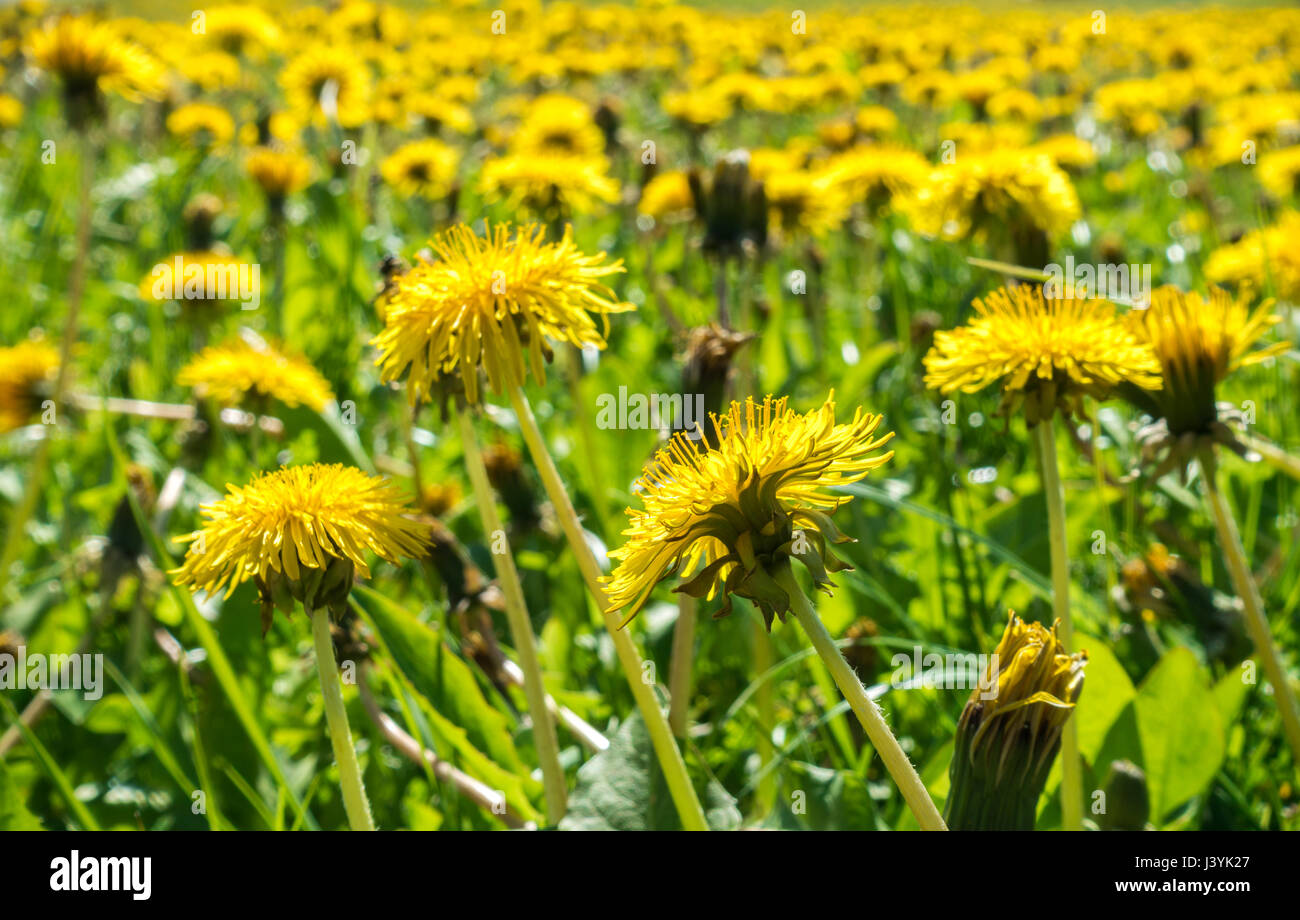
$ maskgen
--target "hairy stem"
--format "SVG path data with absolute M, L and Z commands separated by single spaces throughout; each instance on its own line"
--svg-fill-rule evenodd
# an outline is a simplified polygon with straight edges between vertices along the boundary
M 342 695 L 342 689 L 330 634 L 329 609 L 309 610 L 308 613 L 312 623 L 316 661 L 323 697 L 329 733 L 339 771 L 344 803 L 350 827 L 354 830 L 375 830 L 370 808 L 365 794 L 362 776 L 352 739 Z

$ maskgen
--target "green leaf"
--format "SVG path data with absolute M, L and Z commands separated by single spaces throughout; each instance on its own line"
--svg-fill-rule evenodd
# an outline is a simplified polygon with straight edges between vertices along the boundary
M 359 585 L 354 591 L 354 600 L 360 600 L 397 666 L 436 712 L 464 731 L 469 742 L 511 773 L 527 775 L 527 770 L 515 746 L 506 716 L 492 706 L 484 696 L 472 669 L 447 646 L 437 625 L 422 623 L 406 610 L 372 590 Z
M 1225 754 L 1225 731 L 1220 711 L 1205 674 L 1188 648 L 1179 647 L 1168 650 L 1142 683 L 1135 702 L 1139 732 L 1152 809 L 1152 821 L 1157 824 L 1175 807 L 1203 790 L 1210 782 L 1218 770 Z
M 0 760 L 0 831 L 21 831 L 44 830 L 43 826 L 37 817 L 28 810 L 23 791 Z
M 639 714 L 635 713 L 620 726 L 607 750 L 594 757 L 579 769 L 576 788 L 569 800 L 569 811 L 559 825 L 560 830 L 680 830 L 681 826 L 666 783 L 659 768 L 648 732 Z M 706 820 L 714 830 L 733 830 L 739 827 L 742 819 L 733 799 L 718 782 L 711 780 L 705 793 Z

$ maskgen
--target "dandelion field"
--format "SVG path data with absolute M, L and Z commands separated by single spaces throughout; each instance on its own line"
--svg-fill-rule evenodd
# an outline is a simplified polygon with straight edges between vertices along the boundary
M 0 491 L 0 829 L 824 830 L 963 829 L 1290 830 L 1300 826 L 1300 514 L 1300 249 L 1300 12 L 1239 6 L 1095 11 L 1065 4 L 738 11 L 660 2 L 394 5 L 348 0 L 326 6 L 207 5 L 181 15 L 20 4 L 0 13 Z

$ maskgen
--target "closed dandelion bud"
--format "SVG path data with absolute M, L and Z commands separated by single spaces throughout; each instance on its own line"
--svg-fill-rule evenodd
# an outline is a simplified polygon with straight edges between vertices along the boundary
M 683 393 L 689 395 L 700 394 L 703 398 L 705 412 L 720 412 L 724 409 L 723 400 L 734 354 L 748 342 L 755 338 L 755 334 L 732 331 L 713 323 L 692 329 L 688 335 L 682 379 Z M 703 442 L 708 444 L 710 435 L 717 432 L 702 419 L 697 419 L 704 434 Z M 675 420 L 674 427 L 684 428 Z
M 514 526 L 520 529 L 533 529 L 541 520 L 535 493 L 528 478 L 519 452 L 503 442 L 496 442 L 483 450 L 483 459 L 489 481 L 508 509 Z
M 1097 821 L 1102 830 L 1133 831 L 1144 830 L 1150 815 L 1150 805 L 1145 773 L 1129 760 L 1113 761 L 1104 787 L 1104 809 L 1097 816 Z
M 749 168 L 749 153 L 743 149 L 726 154 L 717 162 L 707 184 L 698 171 L 692 171 L 689 178 L 695 211 L 705 226 L 704 251 L 722 258 L 734 258 L 765 245 L 767 234 L 767 202 L 762 184 L 752 179 Z
M 950 773 L 951 785 L 945 819 L 952 830 L 1033 830 L 1038 800 L 1061 744 L 1062 730 L 1082 690 L 1086 652 L 1069 655 L 1054 632 L 1037 623 L 1027 624 L 1012 613 L 995 654 L 959 718 Z

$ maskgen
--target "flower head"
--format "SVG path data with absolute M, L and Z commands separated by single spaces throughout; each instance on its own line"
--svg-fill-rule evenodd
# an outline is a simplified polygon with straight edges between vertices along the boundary
M 696 596 L 727 594 L 720 616 L 729 613 L 732 593 L 757 603 L 770 629 L 773 616 L 784 618 L 791 600 L 775 579 L 794 557 L 810 569 L 820 589 L 830 591 L 828 572 L 848 568 L 829 551 L 825 543 L 850 541 L 833 524 L 829 515 L 851 498 L 826 491 L 862 478 L 891 459 L 894 452 L 878 453 L 893 434 L 873 437 L 883 418 L 858 409 L 850 423 L 836 425 L 833 393 L 819 409 L 802 415 L 789 408 L 787 398 L 733 402 L 726 416 L 711 418 L 716 433 L 709 448 L 701 452 L 697 434 L 679 432 L 647 465 L 636 485 L 643 498 L 643 510 L 630 510 L 626 544 L 608 554 L 620 563 L 606 581 L 610 609 L 626 609 L 629 621 L 646 602 L 656 583 L 669 576 L 688 573 L 694 576 L 677 590 Z
M 180 139 L 200 147 L 226 144 L 234 136 L 235 128 L 233 120 L 227 111 L 222 107 L 206 103 L 191 103 L 179 107 L 168 116 L 166 124 L 169 132 Z
M 208 347 L 193 358 L 178 374 L 178 384 L 195 388 L 200 397 L 210 397 L 223 406 L 239 406 L 249 401 L 258 402 L 274 399 L 289 407 L 304 405 L 319 412 L 333 397 L 329 384 L 309 362 L 299 356 L 283 353 L 270 345 L 254 346 L 240 337 L 221 345 Z
M 459 155 L 454 148 L 435 138 L 427 138 L 405 144 L 385 159 L 381 165 L 381 173 L 385 181 L 399 193 L 405 196 L 435 199 L 446 197 L 451 190 L 459 163 Z
M 789 237 L 804 234 L 819 238 L 839 227 L 849 212 L 850 201 L 839 184 L 825 175 L 799 170 L 775 173 L 764 179 L 764 190 L 769 212 L 769 225 Z
M 620 185 L 607 174 L 607 162 L 603 156 L 597 157 L 538 152 L 530 154 L 514 154 L 488 159 L 483 164 L 479 179 L 480 192 L 489 199 L 504 199 L 509 208 L 523 207 L 538 216 L 548 219 L 573 213 L 598 213 L 605 205 L 618 202 Z
M 1222 418 L 1231 416 L 1231 407 L 1221 407 L 1216 400 L 1216 386 L 1233 371 L 1268 359 L 1288 348 L 1286 341 L 1255 349 L 1255 344 L 1280 318 L 1271 312 L 1271 301 L 1251 310 L 1249 291 L 1235 297 L 1222 289 L 1213 288 L 1207 297 L 1165 285 L 1153 291 L 1149 308 L 1128 313 L 1128 323 L 1138 338 L 1152 350 L 1161 368 L 1161 384 L 1153 392 L 1125 392 L 1131 401 L 1157 419 L 1156 426 L 1141 433 L 1149 455 L 1182 445 L 1169 453 L 1168 462 L 1187 459 L 1199 439 L 1206 438 L 1241 450 Z
M 251 151 L 245 161 L 245 167 L 249 175 L 272 202 L 282 202 L 284 198 L 306 186 L 311 176 L 311 162 L 298 151 L 269 146 L 261 146 Z
M 366 65 L 347 47 L 322 45 L 301 52 L 282 70 L 280 80 L 293 111 L 307 118 L 334 121 L 344 127 L 355 127 L 365 122 L 370 113 L 371 77 Z
M 57 350 L 44 342 L 26 341 L 12 347 L 0 348 L 0 433 L 24 426 L 40 406 L 43 386 L 53 379 L 58 367 L 59 357 Z
M 100 110 L 103 93 L 112 92 L 134 101 L 160 96 L 163 90 L 165 73 L 161 64 L 145 50 L 126 40 L 112 23 L 99 21 L 89 16 L 64 15 L 47 23 L 27 38 L 27 53 L 40 69 L 58 76 L 62 83 L 71 118 L 79 119 Z
M 547 243 L 539 225 L 524 226 L 512 237 L 509 223 L 487 227 L 487 236 L 477 236 L 470 227 L 461 224 L 436 237 L 430 244 L 437 260 L 417 265 L 394 278 L 385 299 L 386 327 L 372 342 L 381 351 L 377 363 L 386 382 L 408 376 L 408 396 L 413 405 L 457 378 L 470 405 L 479 402 L 479 369 L 486 372 L 489 388 L 498 395 L 524 382 L 529 367 L 538 382 L 544 379 L 544 362 L 550 358 L 549 338 L 580 346 L 605 347 L 605 338 L 592 316 L 628 311 L 633 305 L 619 301 L 601 279 L 623 271 L 621 262 L 604 264 L 605 254 L 585 255 L 575 247 L 568 228 L 561 242 Z
M 1032 830 L 1037 802 L 1060 745 L 1062 729 L 1082 691 L 1087 652 L 1068 654 L 1054 632 L 1037 623 L 1027 624 L 1011 612 L 1004 634 L 990 663 L 965 706 L 959 720 L 951 771 L 952 785 L 946 816 L 950 829 Z
M 392 563 L 421 553 L 427 542 L 427 527 L 406 516 L 413 513 L 387 481 L 347 466 L 314 464 L 260 474 L 244 487 L 230 485 L 225 498 L 202 506 L 203 528 L 176 541 L 190 545 L 181 567 L 171 572 L 177 583 L 212 595 L 224 589 L 228 598 L 240 584 L 252 578 L 262 598 L 263 632 L 268 628 L 274 606 L 290 614 L 295 599 L 312 609 L 327 606 L 336 614 L 342 611 L 355 574 L 370 578 L 366 555 L 369 551 Z
M 1002 412 L 1024 405 L 1030 426 L 1050 417 L 1057 408 L 1076 415 L 1082 395 L 1105 396 L 1120 383 L 1130 383 L 1139 388 L 1152 389 L 1159 385 L 1159 364 L 1134 331 L 1125 325 L 1110 302 L 1070 297 L 1046 297 L 1042 288 L 1019 284 L 1013 289 L 1000 288 L 973 303 L 977 315 L 964 327 L 935 333 L 933 346 L 924 359 L 927 386 L 946 394 L 956 391 L 972 393 L 999 382 L 1003 391 Z

